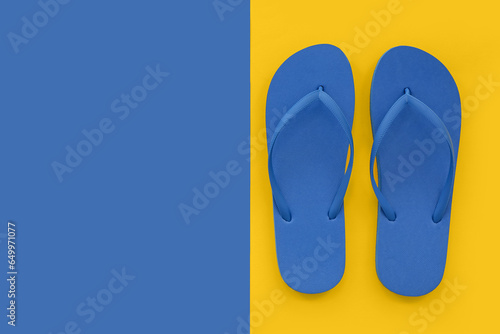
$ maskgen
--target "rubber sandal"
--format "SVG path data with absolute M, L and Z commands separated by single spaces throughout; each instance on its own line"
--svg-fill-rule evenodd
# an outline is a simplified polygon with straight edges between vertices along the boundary
M 406 296 L 419 296 L 429 293 L 438 286 L 442 279 L 446 261 L 454 177 L 460 136 L 461 122 L 460 96 L 453 77 L 442 63 L 431 55 L 419 49 L 406 46 L 400 46 L 389 50 L 380 59 L 374 73 L 371 89 L 371 118 L 374 140 L 371 156 L 371 177 L 372 185 L 379 202 L 376 253 L 376 268 L 379 279 L 384 286 L 395 293 Z M 374 175 L 375 157 L 377 162 L 378 187 Z
M 354 110 L 354 85 L 350 64 L 340 49 L 331 45 L 316 45 L 300 51 L 286 60 L 276 72 L 268 89 L 266 119 L 268 135 L 268 168 L 273 197 L 276 247 L 279 270 L 284 281 L 294 290 L 304 293 L 319 293 L 329 290 L 339 283 L 344 273 L 345 261 L 345 235 L 343 201 L 351 173 L 353 156 L 353 144 L 351 132 Z M 349 162 L 346 168 L 349 145 L 351 149 Z

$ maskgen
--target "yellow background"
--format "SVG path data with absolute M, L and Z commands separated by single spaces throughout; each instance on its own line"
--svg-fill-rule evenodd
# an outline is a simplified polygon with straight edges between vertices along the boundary
M 473 333 L 477 332 L 500 333 L 499 307 L 500 287 L 500 221 L 498 217 L 500 180 L 500 86 L 487 87 L 481 82 L 489 77 L 500 83 L 500 6 L 497 1 L 463 1 L 401 0 L 397 6 L 390 0 L 352 1 L 287 1 L 251 0 L 251 127 L 253 148 L 251 170 L 251 330 L 252 334 L 283 333 Z M 399 296 L 385 289 L 378 280 L 375 269 L 376 218 L 377 202 L 371 188 L 369 176 L 369 157 L 372 141 L 369 113 L 369 97 L 371 78 L 378 60 L 387 49 L 398 45 L 416 46 L 432 54 L 444 63 L 455 78 L 461 94 L 463 119 L 453 204 L 448 259 L 443 282 L 434 292 L 422 297 L 412 298 Z M 267 90 L 275 70 L 291 55 L 309 45 L 327 43 L 339 46 L 359 46 L 357 52 L 347 54 L 353 70 L 356 93 L 356 103 L 353 130 L 356 152 L 353 172 L 345 201 L 346 231 L 346 262 L 345 275 L 338 286 L 323 294 L 307 295 L 296 292 L 286 285 L 279 274 L 275 250 L 271 189 L 268 181 L 265 130 L 265 107 Z M 378 31 L 373 11 L 393 9 L 390 22 Z M 467 288 L 456 294 L 447 289 L 444 281 L 455 281 Z M 363 44 L 355 40 L 357 31 L 369 29 L 369 41 Z M 427 309 L 431 311 L 427 319 L 417 313 Z M 268 305 L 264 312 L 257 305 Z M 415 319 L 425 319 L 415 324 Z

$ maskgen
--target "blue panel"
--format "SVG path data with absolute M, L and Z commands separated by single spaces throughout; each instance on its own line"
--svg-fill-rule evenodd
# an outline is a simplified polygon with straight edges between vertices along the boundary
M 157 333 L 236 332 L 237 317 L 249 314 L 249 167 L 247 151 L 238 152 L 237 146 L 249 137 L 249 3 L 203 1 L 91 1 L 43 0 L 6 2 L 0 6 L 0 25 L 2 34 L 0 73 L 2 104 L 0 115 L 0 155 L 3 159 L 0 177 L 0 306 L 0 333 Z M 7 324 L 7 221 L 16 223 L 16 330 Z

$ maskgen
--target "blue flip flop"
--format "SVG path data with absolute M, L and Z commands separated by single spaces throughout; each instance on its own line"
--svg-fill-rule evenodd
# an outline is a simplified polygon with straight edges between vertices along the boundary
M 389 50 L 380 59 L 374 73 L 371 89 L 371 118 L 374 140 L 371 156 L 371 181 L 379 202 L 376 253 L 376 268 L 379 279 L 384 286 L 395 293 L 406 296 L 419 296 L 429 293 L 438 286 L 442 279 L 446 262 L 454 177 L 460 137 L 461 121 L 460 96 L 453 77 L 442 63 L 431 55 L 419 49 L 406 46 L 399 46 Z M 374 177 L 375 157 L 377 162 L 378 187 Z
M 268 89 L 266 119 L 268 138 L 268 168 L 273 197 L 276 246 L 279 269 L 284 281 L 294 290 L 305 293 L 319 293 L 329 290 L 338 284 L 344 274 L 345 260 L 345 235 L 343 201 L 352 169 L 353 143 L 351 132 L 354 112 L 354 85 L 350 64 L 340 49 L 331 45 L 315 45 L 300 51 L 286 60 L 276 72 Z M 349 163 L 345 169 L 349 146 L 351 149 Z

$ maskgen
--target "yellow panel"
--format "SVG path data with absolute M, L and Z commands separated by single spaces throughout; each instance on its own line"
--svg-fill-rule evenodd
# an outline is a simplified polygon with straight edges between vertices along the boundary
M 389 334 L 498 332 L 497 320 L 500 298 L 499 279 L 500 231 L 499 206 L 500 172 L 500 25 L 499 21 L 500 5 L 497 1 L 376 0 L 344 1 L 319 0 L 313 1 L 251 0 L 251 127 L 253 148 L 251 170 L 251 307 L 250 325 L 252 334 L 301 333 L 379 333 Z M 369 112 L 370 83 L 377 61 L 387 49 L 399 45 L 409 45 L 423 49 L 440 59 L 454 76 L 461 94 L 463 115 L 462 131 L 453 203 L 448 260 L 442 285 L 426 296 L 413 298 L 399 296 L 385 289 L 378 280 L 375 270 L 375 254 L 377 202 L 371 188 L 369 176 L 369 158 L 372 141 Z M 267 90 L 274 72 L 286 58 L 302 48 L 319 43 L 328 43 L 341 47 L 349 58 L 353 70 L 356 93 L 356 104 L 353 130 L 356 152 L 350 186 L 345 200 L 346 232 L 346 271 L 341 283 L 329 292 L 317 295 L 306 295 L 293 291 L 282 281 L 278 269 L 275 249 L 271 191 L 267 174 L 267 158 L 265 132 L 265 107 Z

